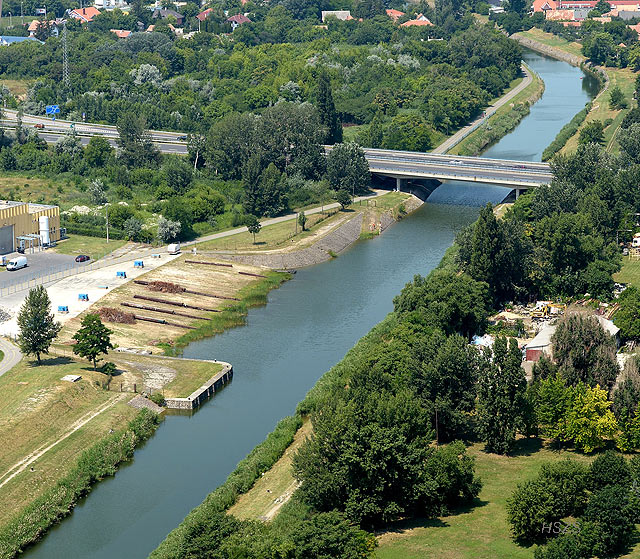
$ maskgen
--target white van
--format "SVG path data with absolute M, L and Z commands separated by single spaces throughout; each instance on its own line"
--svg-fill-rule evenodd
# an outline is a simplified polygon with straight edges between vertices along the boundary
M 180 253 L 180 243 L 172 243 L 174 244 L 169 244 L 167 249 L 169 254 L 171 255 L 175 255 Z
M 18 270 L 23 268 L 27 266 L 27 258 L 23 256 L 19 256 L 9 261 L 6 266 L 6 270 L 9 271 Z

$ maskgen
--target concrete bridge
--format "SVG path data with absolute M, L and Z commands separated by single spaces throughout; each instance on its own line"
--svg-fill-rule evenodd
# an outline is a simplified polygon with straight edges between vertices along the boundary
M 517 195 L 523 190 L 539 186 L 551 182 L 552 174 L 548 163 L 483 158 L 436 154 L 365 148 L 365 154 L 372 174 L 396 179 L 396 188 L 401 189 L 409 179 L 457 180 L 493 184 L 514 188 Z

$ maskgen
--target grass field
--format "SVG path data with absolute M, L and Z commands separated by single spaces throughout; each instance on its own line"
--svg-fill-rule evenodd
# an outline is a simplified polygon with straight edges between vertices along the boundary
M 123 246 L 128 241 L 120 240 L 111 240 L 107 244 L 106 239 L 95 237 L 71 234 L 69 239 L 61 240 L 53 250 L 59 253 L 71 255 L 77 255 L 82 254 L 89 255 L 94 261 L 99 259 L 119 248 Z
M 456 559 L 533 558 L 534 547 L 519 547 L 511 539 L 505 508 L 506 502 L 518 483 L 536 476 L 543 462 L 560 460 L 568 456 L 581 461 L 589 461 L 585 456 L 565 451 L 554 451 L 539 447 L 536 440 L 521 440 L 515 456 L 509 457 L 486 454 L 481 443 L 469 447 L 469 453 L 476 458 L 476 470 L 483 482 L 483 488 L 474 506 L 460 510 L 455 514 L 437 519 L 398 525 L 378 537 L 379 546 L 376 556 L 380 559 Z
M 90 370 L 89 364 L 64 357 L 45 357 L 42 366 L 35 366 L 26 358 L 10 371 L 0 377 L 0 447 L 0 511 L 0 526 L 9 521 L 11 517 L 45 490 L 52 486 L 69 471 L 82 451 L 112 430 L 123 426 L 135 415 L 135 410 L 125 405 L 121 395 L 108 392 L 99 387 L 103 374 Z M 103 406 L 111 406 L 45 453 L 28 467 L 9 479 L 19 468 L 14 467 L 21 461 L 37 452 L 41 451 L 70 432 L 77 422 L 87 419 Z M 74 383 L 62 381 L 61 377 L 68 374 L 82 375 L 82 380 Z
M 29 86 L 29 82 L 26 80 L 2 79 L 0 83 L 9 89 L 9 90 L 15 97 L 19 98 L 25 95 Z M 1 22 L 0 25 L 4 25 L 4 20 L 8 18 L 1 18 Z
M 203 242 L 197 245 L 199 251 L 216 250 L 246 250 L 251 251 L 284 249 L 288 247 L 299 249 L 314 242 L 353 214 L 346 213 L 334 209 L 325 214 L 312 214 L 307 216 L 306 230 L 302 233 L 300 225 L 296 225 L 296 220 L 290 220 L 263 227 L 256 236 L 254 245 L 253 235 L 247 232 L 240 233 L 230 236 Z M 371 200 L 362 200 L 351 205 L 348 209 L 355 211 L 363 211 L 377 215 L 385 211 L 394 209 L 410 197 L 408 194 L 399 192 L 390 192 Z
M 182 363 L 180 365 L 180 374 L 173 380 L 164 386 L 163 393 L 165 397 L 187 397 L 206 382 L 218 373 L 222 369 L 222 365 L 217 363 L 197 362 L 188 362 L 189 367 L 184 367 Z
M 604 123 L 611 118 L 613 122 L 604 130 L 605 146 L 608 152 L 615 153 L 619 153 L 619 148 L 615 136 L 624 117 L 627 113 L 628 109 L 619 110 L 611 109 L 609 105 L 610 94 L 613 88 L 617 85 L 623 92 L 630 108 L 633 104 L 633 94 L 635 87 L 635 73 L 627 68 L 605 68 L 610 82 L 608 89 L 597 97 L 593 102 L 593 107 L 587 116 L 581 128 L 591 121 L 598 120 Z M 572 153 L 577 149 L 579 132 L 568 140 L 561 153 Z
M 3 360 L 4 356 L 4 354 L 2 350 L 0 350 L 0 363 Z
M 633 286 L 640 288 L 640 260 L 632 260 L 628 258 L 624 258 L 622 268 L 620 272 L 614 274 L 614 280 L 621 283 L 631 284 Z
M 311 236 L 320 229 L 335 223 L 345 215 L 334 209 L 325 214 L 313 214 L 307 216 L 306 230 L 302 232 L 300 225 L 294 220 L 290 220 L 263 227 L 255 237 L 255 245 L 253 234 L 246 232 L 239 233 L 231 236 L 198 243 L 197 247 L 199 251 L 214 250 L 271 250 L 285 247 L 303 240 Z

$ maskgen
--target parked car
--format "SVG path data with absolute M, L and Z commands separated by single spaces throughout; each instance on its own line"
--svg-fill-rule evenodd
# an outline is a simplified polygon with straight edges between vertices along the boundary
M 167 248 L 169 254 L 171 255 L 175 255 L 180 253 L 180 243 L 172 243 L 174 244 L 169 244 Z
M 11 259 L 7 264 L 5 269 L 8 271 L 12 271 L 21 269 L 27 266 L 27 257 L 22 256 Z
M 85 262 L 90 260 L 90 256 L 86 255 L 78 255 L 75 259 L 75 261 L 79 263 L 81 262 Z
M 34 123 L 34 128 L 39 129 L 44 129 L 45 127 L 43 123 L 36 123 L 35 125 Z

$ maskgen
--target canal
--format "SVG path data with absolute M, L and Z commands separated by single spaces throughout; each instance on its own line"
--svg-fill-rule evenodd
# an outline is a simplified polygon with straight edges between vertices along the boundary
M 293 412 L 297 404 L 325 371 L 341 360 L 347 351 L 392 309 L 392 299 L 417 272 L 424 275 L 436 266 L 460 228 L 474 221 L 483 204 L 500 202 L 509 191 L 497 186 L 450 182 L 438 187 L 423 207 L 373 240 L 358 243 L 333 261 L 297 272 L 295 278 L 270 294 L 268 306 L 250 311 L 247 325 L 190 345 L 184 352 L 185 357 L 220 359 L 234 364 L 234 381 L 192 416 L 168 416 L 152 439 L 135 453 L 135 459 L 112 478 L 99 483 L 64 521 L 24 555 L 29 558 L 102 559 L 146 557 L 180 521 L 228 476 L 238 462 L 271 431 L 281 418 Z M 488 157 L 539 161 L 543 150 L 561 129 L 597 91 L 596 81 L 570 65 L 527 51 L 524 59 L 546 84 L 545 94 L 515 130 L 485 152 Z

